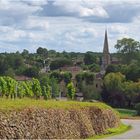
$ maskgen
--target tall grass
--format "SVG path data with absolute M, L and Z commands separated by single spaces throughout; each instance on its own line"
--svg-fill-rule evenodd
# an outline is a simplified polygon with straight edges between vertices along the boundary
M 99 108 L 106 109 L 110 109 L 112 108 L 107 105 L 103 103 L 98 102 L 96 103 L 85 102 L 71 101 L 63 101 L 47 100 L 48 101 L 44 100 L 38 100 L 26 98 L 20 99 L 7 99 L 1 98 L 0 101 L 0 110 L 9 110 L 20 109 L 28 107 L 33 107 L 37 108 L 35 107 L 48 108 L 64 108 L 62 109 L 77 108 L 88 107 L 95 106 Z

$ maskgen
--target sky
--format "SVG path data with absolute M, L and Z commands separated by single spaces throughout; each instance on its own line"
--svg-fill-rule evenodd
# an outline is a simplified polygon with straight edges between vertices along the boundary
M 109 48 L 110 52 L 116 52 L 114 46 L 118 39 L 122 39 L 124 37 L 134 38 L 135 40 L 140 41 L 140 0 L 0 0 L 0 52 L 14 52 L 18 51 L 22 52 L 23 49 L 27 49 L 31 52 L 35 52 L 38 47 L 46 48 L 49 50 L 63 51 L 74 52 L 85 52 L 89 51 L 98 52 L 102 52 L 103 48 L 104 34 L 106 28 L 108 32 Z

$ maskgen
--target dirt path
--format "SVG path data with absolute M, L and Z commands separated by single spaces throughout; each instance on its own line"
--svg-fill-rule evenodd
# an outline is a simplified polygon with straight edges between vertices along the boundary
M 124 119 L 121 121 L 125 124 L 133 126 L 132 127 L 132 129 L 122 134 L 114 136 L 107 138 L 108 139 L 115 139 L 113 140 L 118 139 L 128 139 L 126 140 L 131 139 L 139 139 L 140 140 L 140 120 L 132 120 L 128 119 Z

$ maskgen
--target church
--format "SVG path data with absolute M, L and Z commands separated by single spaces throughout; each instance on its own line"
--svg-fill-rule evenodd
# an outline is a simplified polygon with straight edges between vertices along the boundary
M 103 49 L 102 65 L 101 68 L 102 66 L 102 70 L 105 70 L 110 63 L 111 65 L 111 59 L 109 51 L 108 39 L 107 30 L 105 32 L 104 44 Z
M 106 69 L 108 65 L 113 64 L 119 64 L 119 62 L 118 58 L 114 57 L 111 57 L 109 50 L 108 35 L 107 30 L 105 30 L 105 35 L 104 39 L 103 52 L 102 60 L 101 69 L 101 73 L 104 74 Z

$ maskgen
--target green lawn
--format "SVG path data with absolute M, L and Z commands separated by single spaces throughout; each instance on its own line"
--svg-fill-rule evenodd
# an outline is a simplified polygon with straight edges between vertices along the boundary
M 137 111 L 136 110 L 124 109 L 117 108 L 116 110 L 120 113 L 120 117 L 123 118 L 131 118 L 136 116 L 137 115 Z
M 85 102 L 69 101 L 62 101 L 48 100 L 50 101 L 42 100 L 38 100 L 26 98 L 22 99 L 7 99 L 1 98 L 0 101 L 0 110 L 7 110 L 20 109 L 28 107 L 34 107 L 51 108 L 61 108 L 65 109 L 72 108 L 79 108 L 93 106 L 97 106 L 98 108 L 107 109 L 112 109 L 111 107 L 103 103 L 98 102 L 96 103 Z
M 108 129 L 106 134 L 99 135 L 89 138 L 90 139 L 100 139 L 104 138 L 109 137 L 123 133 L 131 129 L 133 127 L 129 126 L 126 125 L 122 124 L 121 124 L 120 126 L 116 128 L 112 128 Z

